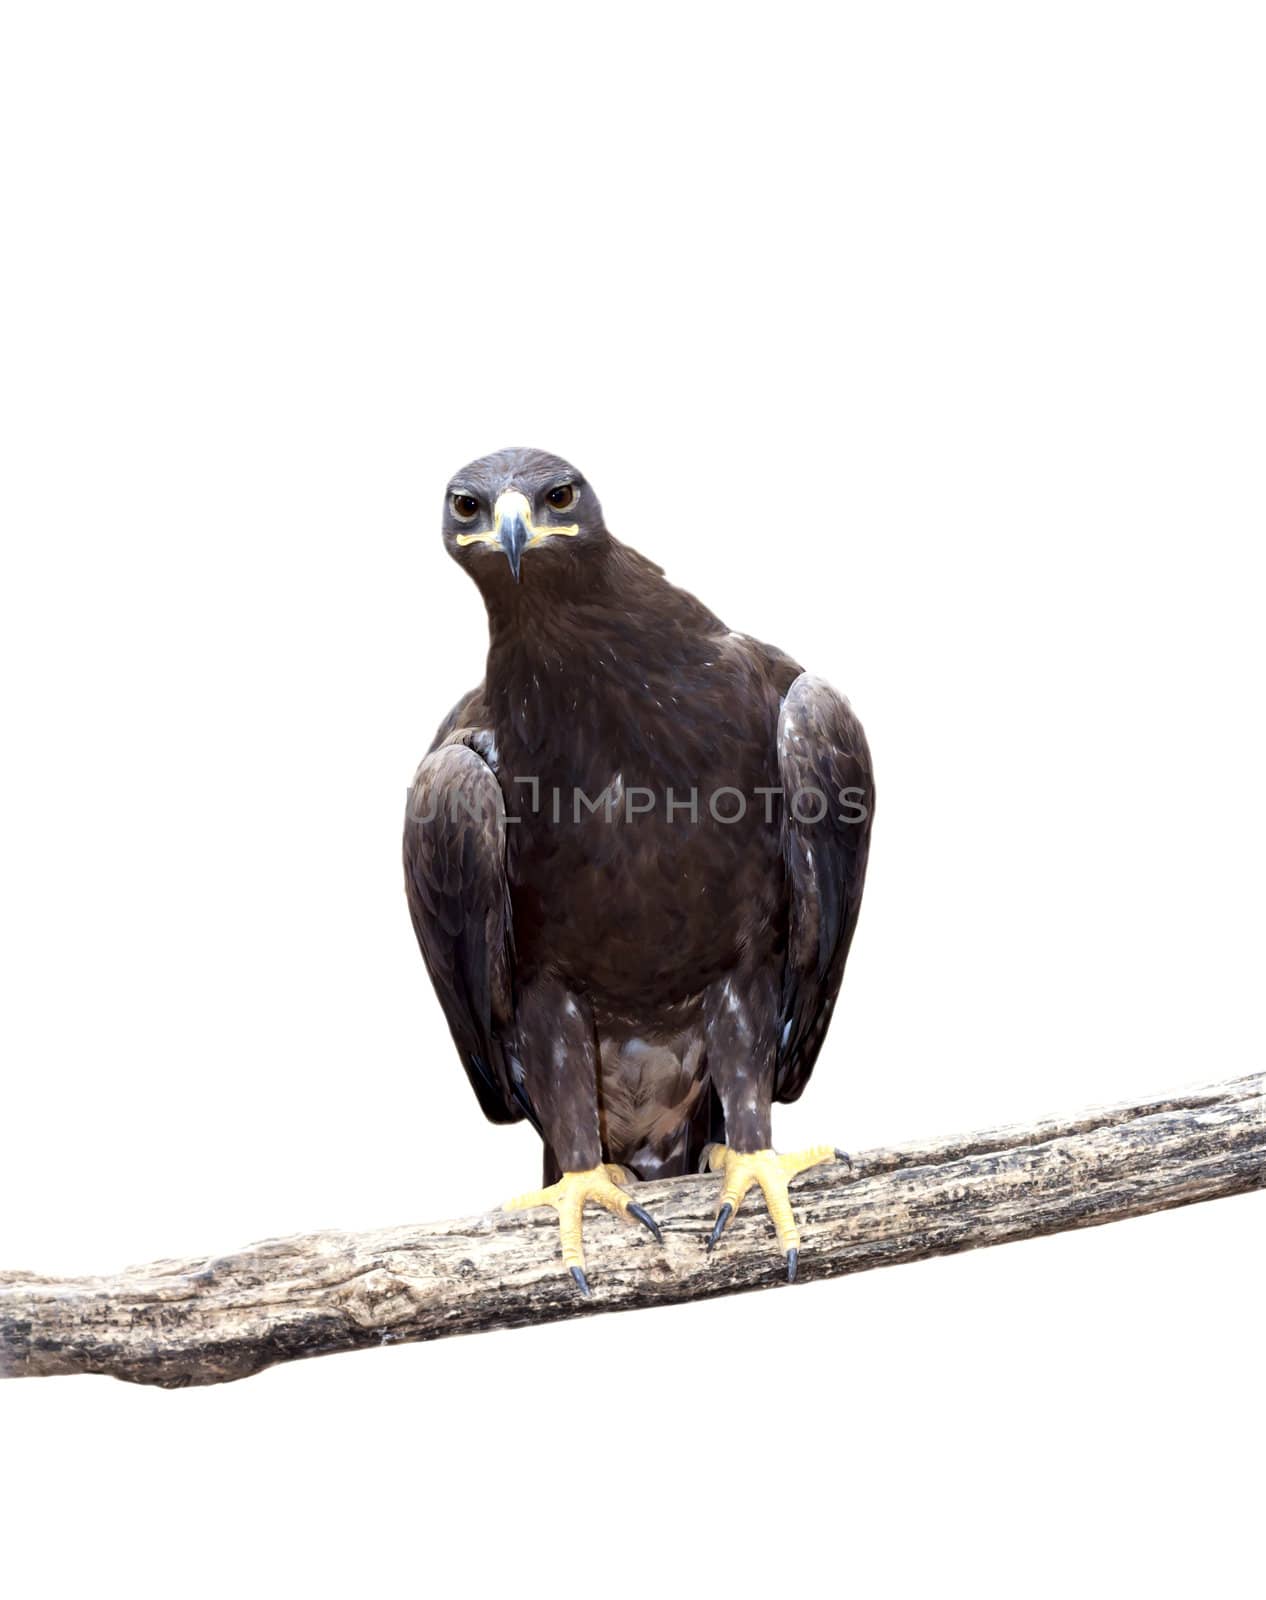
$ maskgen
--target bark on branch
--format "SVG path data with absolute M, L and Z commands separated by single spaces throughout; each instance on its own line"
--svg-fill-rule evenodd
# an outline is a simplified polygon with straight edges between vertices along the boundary
M 749 1198 L 711 1257 L 703 1249 L 718 1195 L 716 1177 L 693 1177 L 639 1185 L 637 1196 L 659 1219 L 665 1238 L 661 1248 L 642 1230 L 597 1211 L 587 1216 L 585 1238 L 593 1296 L 585 1301 L 560 1267 L 557 1224 L 553 1212 L 505 1213 L 363 1233 L 324 1233 L 266 1241 L 233 1255 L 206 1260 L 158 1262 L 106 1278 L 59 1279 L 0 1271 L 0 1376 L 100 1373 L 174 1388 L 245 1377 L 277 1362 L 347 1350 L 781 1286 L 785 1273 L 758 1195 Z M 851 1165 L 812 1169 L 792 1190 L 803 1234 L 800 1277 L 807 1281 L 1114 1220 L 1266 1187 L 1266 1075 L 1259 1074 L 1158 1100 L 855 1156 Z

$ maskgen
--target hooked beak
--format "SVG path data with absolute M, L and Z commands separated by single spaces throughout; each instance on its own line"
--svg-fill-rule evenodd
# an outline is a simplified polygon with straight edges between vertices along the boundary
M 506 556 L 515 582 L 520 582 L 520 566 L 522 554 L 530 539 L 530 508 L 525 496 L 515 491 L 508 491 L 499 496 L 494 511 L 494 528 L 499 546 Z
M 538 526 L 532 520 L 530 503 L 522 493 L 516 490 L 507 490 L 498 496 L 494 509 L 492 530 L 455 536 L 457 545 L 463 547 L 477 543 L 494 544 L 506 555 L 515 582 L 520 582 L 520 563 L 524 550 L 555 536 L 576 537 L 580 532 L 578 524 L 559 525 L 554 523 Z

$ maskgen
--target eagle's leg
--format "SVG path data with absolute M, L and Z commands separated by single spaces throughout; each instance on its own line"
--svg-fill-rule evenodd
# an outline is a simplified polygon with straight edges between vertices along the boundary
M 629 1176 L 622 1167 L 604 1162 L 588 1170 L 567 1172 L 552 1186 L 511 1199 L 505 1206 L 506 1211 L 552 1206 L 559 1215 L 563 1261 L 582 1292 L 587 1295 L 589 1287 L 585 1271 L 582 1230 L 584 1206 L 587 1200 L 619 1215 L 635 1218 L 662 1244 L 662 1236 L 657 1223 L 643 1207 L 635 1203 L 618 1184 Z
M 588 1294 L 582 1235 L 584 1207 L 587 1201 L 642 1223 L 660 1241 L 659 1225 L 618 1184 L 630 1176 L 623 1169 L 603 1161 L 598 1092 L 598 1060 L 593 1017 L 587 1004 L 554 978 L 537 977 L 521 983 L 517 1007 L 516 1028 L 522 1084 L 538 1126 L 563 1173 L 557 1182 L 509 1201 L 504 1209 L 519 1210 L 551 1205 L 559 1216 L 563 1262 L 583 1294 Z
M 760 1187 L 786 1263 L 788 1281 L 795 1280 L 801 1240 L 788 1192 L 791 1181 L 800 1173 L 837 1155 L 833 1147 L 821 1146 L 796 1154 L 780 1155 L 771 1148 L 771 1111 L 776 1073 L 779 994 L 772 974 L 761 969 L 735 972 L 709 995 L 708 1015 L 710 1074 L 722 1106 L 726 1143 L 707 1145 L 700 1168 L 725 1174 L 716 1219 L 708 1244 L 710 1252 L 753 1185 Z
M 795 1281 L 801 1238 L 788 1192 L 791 1181 L 802 1172 L 840 1155 L 832 1146 L 821 1146 L 793 1154 L 780 1154 L 769 1148 L 743 1153 L 722 1145 L 709 1146 L 706 1159 L 709 1170 L 724 1173 L 724 1180 L 716 1221 L 708 1243 L 709 1252 L 715 1246 L 727 1224 L 753 1185 L 760 1187 L 776 1232 L 779 1246 L 786 1259 L 788 1281 Z

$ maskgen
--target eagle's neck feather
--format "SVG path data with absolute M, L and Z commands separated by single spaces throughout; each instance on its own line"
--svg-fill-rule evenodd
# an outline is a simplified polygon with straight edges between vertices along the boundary
M 527 573 L 521 585 L 501 584 L 484 592 L 489 622 L 486 692 L 499 740 L 532 753 L 574 741 L 577 725 L 615 726 L 669 699 L 667 684 L 710 654 L 725 626 L 695 598 L 669 584 L 658 567 L 613 539 L 600 551 L 585 552 L 585 559 Z

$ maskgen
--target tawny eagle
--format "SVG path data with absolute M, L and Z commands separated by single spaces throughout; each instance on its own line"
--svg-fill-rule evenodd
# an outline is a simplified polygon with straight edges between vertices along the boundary
M 509 449 L 472 462 L 448 484 L 443 517 L 444 546 L 480 589 L 490 631 L 485 680 L 446 717 L 411 786 L 403 835 L 406 890 L 415 933 L 464 1067 L 484 1112 L 494 1123 L 529 1118 L 545 1142 L 545 1187 L 510 1205 L 553 1205 L 561 1216 L 562 1262 L 587 1294 L 580 1221 L 587 1200 L 659 1229 L 625 1185 L 706 1168 L 722 1176 L 712 1246 L 752 1185 L 762 1189 L 792 1279 L 801 1243 L 787 1190 L 792 1176 L 836 1153 L 827 1145 L 791 1157 L 771 1150 L 771 1102 L 797 1099 L 810 1076 L 832 1013 L 862 900 L 873 800 L 871 761 L 861 726 L 844 698 L 777 649 L 733 631 L 651 562 L 609 534 L 594 488 L 565 460 L 533 449 Z

